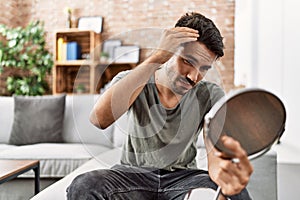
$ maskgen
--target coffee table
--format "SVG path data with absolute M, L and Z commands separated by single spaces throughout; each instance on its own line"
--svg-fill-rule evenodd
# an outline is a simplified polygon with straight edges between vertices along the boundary
M 10 180 L 15 178 L 20 175 L 28 171 L 33 170 L 35 175 L 35 194 L 39 193 L 40 187 L 40 169 L 39 160 L 0 160 L 0 184 L 4 183 Z

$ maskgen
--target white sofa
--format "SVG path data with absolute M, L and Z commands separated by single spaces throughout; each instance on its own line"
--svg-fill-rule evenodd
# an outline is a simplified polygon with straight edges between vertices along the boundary
M 118 163 L 121 153 L 121 147 L 124 136 L 123 132 L 126 128 L 126 119 L 124 116 L 106 130 L 99 130 L 89 123 L 88 118 L 90 112 L 96 100 L 100 96 L 96 95 L 75 95 L 73 96 L 67 96 L 63 126 L 63 133 L 64 143 L 44 143 L 29 145 L 16 146 L 8 144 L 10 131 L 13 121 L 14 106 L 12 97 L 0 97 L 0 159 L 36 159 L 40 160 L 41 170 L 41 187 L 43 190 L 31 199 L 35 200 L 66 199 L 66 189 L 73 179 L 75 177 L 81 173 L 95 169 L 108 168 Z M 248 188 L 254 200 L 277 200 L 277 164 L 275 152 L 271 152 L 253 161 L 254 169 L 254 173 L 251 178 Z M 33 173 L 26 173 L 19 178 L 0 185 L 0 199 L 21 200 L 32 198 L 34 189 Z M 197 157 L 198 167 L 206 169 L 206 161 L 205 150 L 199 144 L 199 149 Z
M 14 115 L 14 102 L 13 97 L 0 97 L 0 155 L 0 159 L 36 159 L 40 160 L 41 189 L 64 177 L 89 160 L 94 156 L 109 150 L 113 147 L 112 142 L 112 138 L 113 126 L 103 131 L 98 129 L 89 123 L 89 113 L 98 95 L 84 95 L 70 96 L 66 96 L 65 112 L 63 124 L 63 139 L 64 143 L 43 143 L 17 146 L 9 144 L 9 139 L 12 127 Z M 20 176 L 21 179 L 10 181 L 0 185 L 0 199 L 21 200 L 28 199 L 32 196 L 34 191 L 33 179 L 33 171 Z

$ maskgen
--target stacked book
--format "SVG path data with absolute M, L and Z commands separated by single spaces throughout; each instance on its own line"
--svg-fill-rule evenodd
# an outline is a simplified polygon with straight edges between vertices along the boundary
M 76 60 L 81 59 L 81 49 L 80 45 L 76 42 L 74 41 L 66 42 L 63 38 L 59 38 L 57 42 L 57 60 L 59 61 L 72 60 Z

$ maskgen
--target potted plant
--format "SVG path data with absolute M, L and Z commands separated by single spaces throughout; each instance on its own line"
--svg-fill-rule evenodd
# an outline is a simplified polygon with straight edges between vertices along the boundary
M 0 42 L 0 73 L 3 71 L 4 67 L 14 69 L 14 73 L 8 77 L 6 82 L 8 91 L 12 94 L 21 95 L 42 95 L 49 90 L 48 82 L 45 79 L 47 74 L 50 74 L 53 64 L 53 60 L 52 56 L 46 48 L 45 34 L 43 24 L 39 21 L 29 23 L 25 28 L 20 27 L 14 28 L 10 28 L 5 25 L 0 25 L 0 37 L 2 34 L 4 41 Z
M 107 52 L 103 52 L 103 50 L 100 54 L 100 61 L 104 63 L 108 62 L 110 56 L 109 55 Z
M 76 88 L 76 92 L 79 93 L 84 93 L 86 90 L 85 85 L 81 83 L 79 83 Z
M 65 7 L 64 10 L 64 12 L 67 16 L 66 27 L 68 28 L 72 28 L 72 22 L 71 18 L 72 14 L 72 8 L 68 7 Z

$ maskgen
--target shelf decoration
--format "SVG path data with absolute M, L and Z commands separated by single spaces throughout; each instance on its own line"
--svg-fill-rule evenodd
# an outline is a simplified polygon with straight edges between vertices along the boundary
M 78 23 L 78 29 L 81 30 L 91 30 L 98 34 L 102 32 L 102 28 L 103 18 L 102 16 L 95 16 L 93 17 L 80 17 Z
M 130 46 L 119 46 L 114 49 L 114 55 L 115 59 L 114 60 L 115 63 L 137 63 L 139 62 L 139 58 L 140 48 L 137 46 L 134 45 Z
M 64 11 L 67 16 L 66 27 L 68 28 L 72 28 L 72 18 L 71 20 L 72 14 L 72 9 L 68 7 L 67 6 L 64 10 Z
M 107 40 L 103 42 L 102 51 L 102 52 L 106 53 L 108 58 L 107 61 L 110 62 L 114 62 L 115 57 L 114 53 L 114 49 L 122 44 L 121 40 L 113 39 L 109 40 Z

